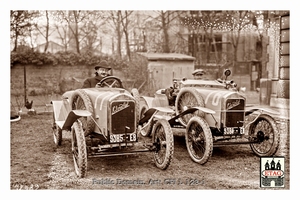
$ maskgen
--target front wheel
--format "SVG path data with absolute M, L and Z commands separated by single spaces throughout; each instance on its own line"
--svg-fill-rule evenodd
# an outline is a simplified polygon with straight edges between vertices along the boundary
M 71 132 L 72 136 L 71 142 L 72 144 L 72 151 L 74 164 L 75 170 L 76 175 L 81 178 L 85 177 L 87 169 L 87 155 L 86 144 L 83 130 L 81 125 L 79 121 L 78 121 L 74 122 Z
M 186 128 L 186 132 L 185 137 L 187 149 L 189 154 L 193 161 L 200 164 L 204 164 L 208 161 L 212 154 L 213 148 L 213 143 L 212 134 L 208 124 L 207 123 L 203 118 L 197 116 L 193 116 L 190 120 Z
M 170 164 L 172 159 L 173 159 L 174 147 L 174 143 L 173 134 L 170 126 L 167 120 L 163 119 L 162 120 L 158 120 L 154 125 L 152 132 L 153 140 L 153 142 L 155 146 L 154 157 L 155 163 L 157 167 L 164 170 L 167 169 Z
M 249 135 L 251 139 L 251 140 L 255 140 L 257 143 L 250 144 L 250 146 L 253 152 L 258 156 L 271 156 L 275 154 L 278 148 L 279 144 L 279 131 L 276 124 L 275 120 L 271 117 L 267 115 L 261 115 L 255 122 L 250 125 L 249 130 Z
M 52 130 L 53 128 L 52 132 L 53 130 L 53 136 L 54 142 L 56 146 L 61 146 L 62 140 L 62 131 L 57 125 L 53 125 Z
M 77 89 L 73 94 L 70 101 L 72 110 L 85 110 L 89 111 L 92 115 L 87 117 L 80 117 L 79 119 L 81 123 L 83 128 L 84 134 L 86 136 L 93 132 L 95 127 L 95 124 L 93 119 L 94 115 L 94 110 L 92 102 L 90 98 L 84 89 Z

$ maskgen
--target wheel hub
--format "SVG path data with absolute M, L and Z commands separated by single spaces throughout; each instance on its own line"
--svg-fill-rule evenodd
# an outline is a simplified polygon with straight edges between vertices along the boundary
M 263 139 L 268 139 L 264 137 L 266 136 L 265 135 L 262 131 L 258 131 L 257 136 L 257 137 L 258 142 L 262 142 L 265 140 Z
M 157 152 L 159 152 L 161 149 L 161 144 L 159 140 L 157 140 L 154 144 L 156 151 Z

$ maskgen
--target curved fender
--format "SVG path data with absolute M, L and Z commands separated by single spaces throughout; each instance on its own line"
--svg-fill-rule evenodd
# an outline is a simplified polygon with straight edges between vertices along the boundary
M 91 116 L 91 113 L 89 111 L 85 110 L 74 110 L 70 111 L 62 127 L 62 130 L 68 129 L 69 131 L 71 127 L 76 120 L 81 117 L 87 117 Z
M 280 113 L 274 110 L 269 108 L 255 107 L 251 107 L 251 109 L 245 111 L 245 115 L 247 116 L 247 115 L 251 114 L 256 111 L 261 111 L 276 115 L 279 115 Z
M 155 110 L 166 113 L 172 113 L 176 112 L 172 109 L 168 107 L 153 107 L 153 109 L 157 109 Z
M 175 124 L 177 119 L 180 117 L 185 115 L 188 114 L 192 113 L 198 110 L 202 111 L 207 114 L 213 114 L 217 113 L 213 110 L 203 107 L 194 107 L 190 108 L 186 110 L 178 115 L 170 119 L 169 122 L 171 124 Z
M 203 107 L 193 107 L 187 110 L 193 109 L 196 109 L 204 112 L 205 113 L 209 114 L 213 114 L 217 113 L 213 110 Z M 183 114 L 185 112 L 184 110 Z M 193 110 L 192 112 L 194 112 Z
M 175 111 L 170 108 L 166 107 L 154 107 L 149 109 L 144 113 L 144 117 L 141 119 L 140 119 L 139 123 L 140 125 L 146 122 L 156 113 L 157 113 L 157 111 L 165 113 L 174 113 Z M 156 115 L 156 118 L 161 118 L 157 116 L 159 115 Z

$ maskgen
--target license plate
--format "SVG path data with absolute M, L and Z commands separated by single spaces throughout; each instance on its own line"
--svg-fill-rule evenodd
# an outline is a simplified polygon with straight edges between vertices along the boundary
M 237 128 L 239 127 L 225 127 L 224 130 L 224 135 L 229 135 L 240 134 L 244 134 L 244 128 L 242 127 Z
M 135 133 L 132 133 L 128 134 L 114 134 L 110 135 L 110 143 L 114 143 L 129 142 L 134 142 L 138 139 L 137 138 Z

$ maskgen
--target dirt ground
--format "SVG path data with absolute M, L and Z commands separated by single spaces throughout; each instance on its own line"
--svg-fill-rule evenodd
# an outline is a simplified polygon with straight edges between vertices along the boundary
M 10 138 L 11 161 L 10 166 L 10 189 L 66 190 L 168 190 L 248 190 L 263 190 L 260 186 L 260 158 L 254 155 L 249 145 L 229 146 L 214 148 L 212 158 L 204 165 L 200 165 L 193 162 L 189 156 L 185 144 L 185 140 L 180 130 L 174 130 L 174 138 L 175 144 L 174 157 L 169 168 L 165 170 L 161 170 L 156 167 L 154 162 L 152 153 L 148 152 L 135 155 L 98 158 L 88 158 L 88 164 L 87 177 L 81 179 L 77 178 L 75 174 L 71 152 L 71 141 L 69 132 L 63 132 L 63 141 L 62 146 L 58 147 L 54 145 L 51 126 L 52 120 L 52 112 L 34 115 L 22 115 L 22 119 L 17 122 L 11 123 Z M 289 189 L 289 156 L 286 160 L 285 188 L 277 188 L 275 189 L 284 190 Z

